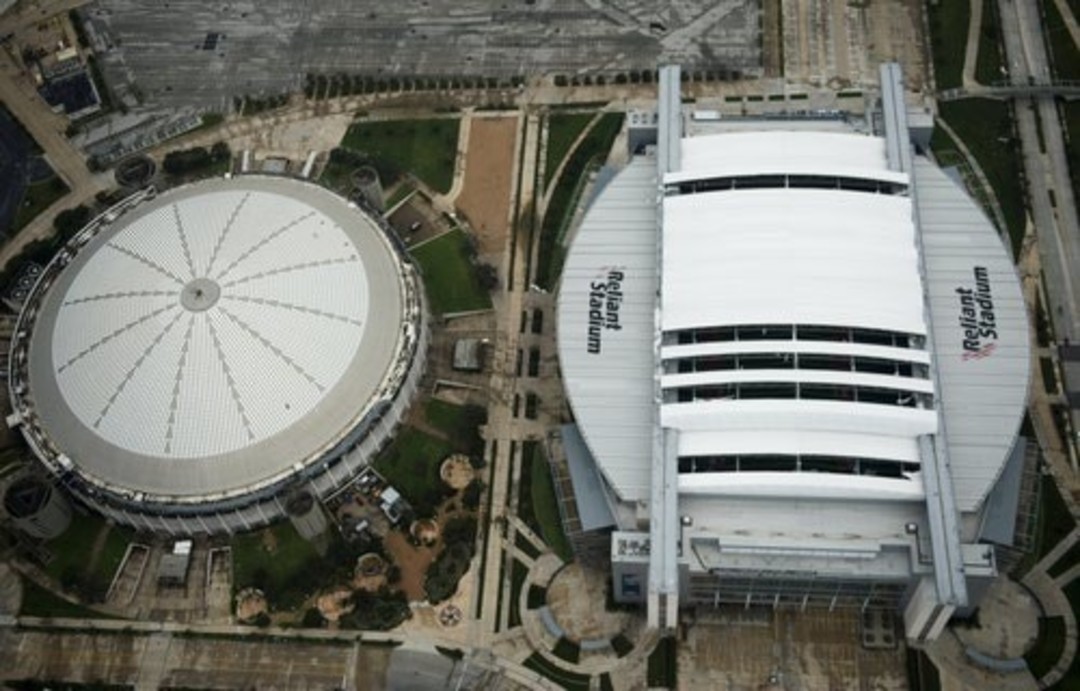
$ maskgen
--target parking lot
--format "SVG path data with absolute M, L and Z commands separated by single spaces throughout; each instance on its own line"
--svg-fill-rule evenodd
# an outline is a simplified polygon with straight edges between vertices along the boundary
M 306 73 L 501 77 L 524 74 L 651 69 L 663 58 L 693 64 L 728 67 L 751 75 L 760 71 L 758 4 L 724 0 L 703 9 L 700 3 L 672 2 L 673 11 L 657 12 L 654 4 L 637 0 L 608 0 L 602 3 L 565 0 L 495 3 L 484 0 L 407 0 L 395 3 L 330 0 L 299 4 L 285 0 L 221 3 L 198 0 L 179 0 L 149 4 L 140 0 L 98 0 L 85 8 L 98 49 L 111 49 L 104 57 L 104 68 L 114 88 L 125 91 L 123 85 L 132 75 L 144 100 L 155 104 L 228 107 L 233 96 L 278 93 L 301 88 Z

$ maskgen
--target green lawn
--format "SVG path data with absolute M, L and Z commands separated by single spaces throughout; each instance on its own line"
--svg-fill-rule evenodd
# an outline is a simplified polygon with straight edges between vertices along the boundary
M 906 657 L 907 679 L 910 691 L 941 691 L 940 676 L 936 667 L 924 651 L 909 648 Z
M 457 451 L 474 456 L 482 455 L 484 442 L 479 433 L 479 426 L 486 423 L 487 413 L 485 408 L 473 405 L 463 406 L 432 398 L 424 404 L 424 416 L 428 423 L 446 434 Z
M 511 582 L 509 621 L 509 626 L 512 628 L 521 625 L 520 595 L 528 574 L 528 568 L 516 559 L 512 559 Z
M 523 465 L 519 490 L 519 515 L 551 548 L 562 559 L 568 562 L 573 560 L 573 553 L 563 529 L 552 477 L 542 449 L 538 443 L 530 441 L 524 443 L 522 454 Z
M 103 596 L 121 562 L 132 534 L 126 529 L 109 525 L 101 518 L 95 515 L 81 515 L 75 514 L 67 530 L 57 538 L 47 543 L 46 547 L 53 556 L 45 568 L 46 572 L 65 587 L 77 589 L 81 586 L 87 586 L 90 591 L 97 591 Z M 96 564 L 91 564 L 92 550 L 102 531 L 108 531 Z
M 1063 125 L 1067 139 L 1065 148 L 1071 175 L 1074 197 L 1080 198 L 1080 101 L 1059 102 L 1059 109 L 1063 117 Z
M 88 607 L 70 602 L 62 598 L 27 578 L 22 578 L 22 600 L 19 611 L 20 616 L 63 618 L 115 619 L 116 617 L 98 612 Z
M 936 85 L 939 90 L 961 86 L 970 11 L 969 2 L 944 0 L 946 1 L 928 4 L 930 42 L 935 73 Z
M 1072 40 L 1064 21 L 1053 0 L 1043 0 L 1041 4 L 1045 11 L 1045 26 L 1044 30 L 1052 60 L 1053 73 L 1058 79 L 1076 80 L 1080 79 L 1080 51 Z M 1075 2 L 1071 2 L 1074 14 L 1078 9 Z
M 1012 117 L 1007 103 L 990 99 L 964 99 L 957 101 L 939 103 L 939 114 L 954 130 L 971 152 L 986 175 L 999 201 L 1014 248 L 1018 248 L 1023 235 L 1026 215 L 1026 204 L 1021 184 L 1022 174 L 1018 146 L 1013 136 Z M 954 145 L 940 128 L 935 131 L 931 146 L 935 153 L 954 150 Z
M 1041 478 L 1042 485 L 1040 497 L 1039 518 L 1037 541 L 1037 553 L 1040 559 L 1050 552 L 1074 527 L 1075 523 L 1064 500 L 1061 495 L 1052 476 L 1044 474 Z
M 978 54 L 976 64 L 975 79 L 982 84 L 990 84 L 1007 78 L 1007 74 L 1001 73 L 1004 62 L 1000 47 L 1000 22 L 997 5 L 994 0 L 989 0 L 983 5 L 982 25 L 980 30 Z
M 548 120 L 548 134 L 546 156 L 544 188 L 546 189 L 559 165 L 569 152 L 573 143 L 593 118 L 595 114 L 589 113 L 552 114 Z
M 1050 688 L 1054 691 L 1074 691 L 1076 687 L 1076 682 L 1080 677 L 1080 651 L 1074 656 L 1062 680 Z M 1064 593 L 1069 600 L 1074 617 L 1080 623 L 1080 579 L 1075 579 L 1063 588 Z M 1064 632 L 1059 636 L 1064 640 Z M 1053 643 L 1050 635 L 1046 636 Z M 1040 626 L 1040 635 L 1043 630 Z
M 647 669 L 647 682 L 649 686 L 660 686 L 675 689 L 677 681 L 677 643 L 675 637 L 665 637 L 660 640 L 648 658 Z
M 624 115 L 620 113 L 605 113 L 571 154 L 552 192 L 541 226 L 536 265 L 533 272 L 533 282 L 550 291 L 557 282 L 561 271 L 565 250 L 560 242 L 571 220 L 588 173 L 604 162 L 622 126 Z
M 68 193 L 70 188 L 58 177 L 54 176 L 47 180 L 33 184 L 28 187 L 20 204 L 11 229 L 12 233 L 20 230 L 56 201 Z
M 439 467 L 443 459 L 455 450 L 452 444 L 415 428 L 403 427 L 395 439 L 374 463 L 375 468 L 391 485 L 397 489 L 421 516 L 431 516 L 444 495 L 444 485 L 439 476 Z
M 432 311 L 437 314 L 445 314 L 492 308 L 490 295 L 480 285 L 469 257 L 468 240 L 462 230 L 456 229 L 410 250 L 420 267 Z
M 411 172 L 435 190 L 442 193 L 448 192 L 452 183 L 458 141 L 459 119 L 455 118 L 362 122 L 351 125 L 340 145 L 352 150 L 365 153 L 400 172 Z
M 1038 622 L 1038 637 L 1035 645 L 1024 657 L 1033 676 L 1038 679 L 1048 672 L 1059 660 L 1064 650 L 1065 642 L 1065 630 L 1064 617 L 1040 618 Z
M 266 528 L 237 536 L 232 543 L 234 578 L 234 587 L 237 591 L 250 585 L 263 590 L 269 601 L 279 609 L 289 609 L 299 604 L 308 593 L 311 579 L 309 575 L 313 569 L 319 569 L 322 562 L 313 546 L 302 538 L 289 521 L 283 521 Z M 267 548 L 268 541 L 275 545 L 272 551 Z M 272 540 L 266 540 L 266 532 L 272 533 Z

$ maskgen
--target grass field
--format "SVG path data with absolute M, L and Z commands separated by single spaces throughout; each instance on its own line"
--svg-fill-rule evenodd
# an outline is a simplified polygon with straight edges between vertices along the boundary
M 1041 478 L 1042 484 L 1040 498 L 1037 538 L 1037 553 L 1040 559 L 1050 552 L 1075 526 L 1075 522 L 1052 477 L 1044 474 Z
M 56 201 L 69 192 L 67 185 L 58 177 L 54 176 L 47 180 L 29 185 L 20 204 L 11 229 L 12 233 L 20 230 Z
M 520 597 L 521 591 L 527 578 L 528 570 L 526 566 L 516 559 L 513 558 L 511 572 L 511 587 L 509 608 L 509 626 L 512 628 L 521 625 Z
M 1052 691 L 1074 691 L 1076 687 L 1076 682 L 1080 677 L 1080 650 L 1074 656 L 1062 680 L 1051 687 Z M 1080 623 L 1080 578 L 1073 580 L 1063 588 L 1064 593 L 1069 601 L 1075 619 Z M 1060 634 L 1063 639 L 1064 634 Z
M 459 228 L 410 250 L 421 268 L 431 309 L 436 315 L 486 309 L 492 306 L 490 295 L 480 286 L 470 260 L 466 236 Z
M 71 587 L 79 583 L 87 584 L 99 590 L 107 588 L 119 566 L 132 535 L 127 529 L 108 525 L 102 518 L 92 515 L 75 515 L 68 529 L 57 538 L 46 544 L 53 557 L 44 569 L 48 574 L 66 587 Z M 102 531 L 108 531 L 96 562 L 92 564 L 92 550 Z
M 1067 27 L 1053 0 L 1043 0 L 1041 4 L 1045 11 L 1045 26 L 1044 31 L 1051 56 L 1051 62 L 1054 75 L 1059 79 L 1074 80 L 1080 79 L 1080 51 L 1072 40 Z M 1074 12 L 1078 11 L 1075 2 L 1071 2 Z
M 342 141 L 341 145 L 354 151 L 366 153 L 401 172 L 411 172 L 435 190 L 442 193 L 448 192 L 451 187 L 455 165 L 460 121 L 456 118 L 443 119 L 361 122 L 351 126 Z
M 313 546 L 302 538 L 290 522 L 282 521 L 264 529 L 240 535 L 233 540 L 232 547 L 235 591 L 252 585 L 263 590 L 270 601 L 285 609 L 299 602 L 305 593 L 305 575 L 313 565 L 320 563 L 320 559 Z M 268 549 L 268 541 L 274 544 L 273 550 Z M 266 532 L 271 533 L 272 538 L 267 541 Z
M 1039 630 L 1038 637 L 1035 645 L 1024 657 L 1033 676 L 1037 679 L 1041 677 L 1057 663 L 1063 653 L 1065 644 L 1065 626 L 1063 617 L 1053 617 L 1038 619 Z
M 479 426 L 486 422 L 486 410 L 479 406 L 463 406 L 431 398 L 424 405 L 424 416 L 428 423 L 437 428 L 449 437 L 455 450 L 471 455 L 481 455 L 483 451 L 483 441 L 479 433 Z
M 22 578 L 22 600 L 19 610 L 19 616 L 67 618 L 115 619 L 116 617 L 98 612 L 90 608 L 77 604 L 69 602 L 27 578 Z
M 592 113 L 566 113 L 550 115 L 548 122 L 548 134 L 546 156 L 544 187 L 546 189 L 559 165 L 569 152 L 572 144 L 594 117 Z
M 522 455 L 524 466 L 522 470 L 519 492 L 519 515 L 551 548 L 564 561 L 572 561 L 573 553 L 562 527 L 552 476 L 542 450 L 537 442 L 525 442 Z
M 671 688 L 675 688 L 677 681 L 677 643 L 675 637 L 665 637 L 660 640 L 648 658 L 647 669 L 647 682 L 650 687 L 657 686 Z
M 443 459 L 455 450 L 452 444 L 415 428 L 403 427 L 393 442 L 375 461 L 375 468 L 389 483 L 397 489 L 421 516 L 433 516 L 436 507 L 443 497 L 443 484 L 439 476 L 439 467 Z
M 1059 102 L 1059 109 L 1063 116 L 1063 125 L 1067 139 L 1066 144 L 1066 154 L 1070 170 L 1074 197 L 1080 198 L 1080 101 Z
M 961 86 L 966 40 L 970 18 L 970 3 L 953 1 L 928 4 L 930 39 L 936 85 L 939 90 Z
M 1004 64 L 1003 58 L 1000 48 L 1000 21 L 997 6 L 995 0 L 989 0 L 983 5 L 982 24 L 980 31 L 978 52 L 976 64 L 975 78 L 979 83 L 987 85 L 1007 78 L 1007 74 L 1003 73 L 1002 68 Z
M 971 152 L 986 175 L 999 201 L 1012 242 L 1014 250 L 1018 248 L 1023 235 L 1026 215 L 1026 205 L 1021 184 L 1022 174 L 1019 161 L 1018 144 L 1013 137 L 1012 118 L 1007 103 L 990 99 L 965 99 L 940 104 L 939 114 L 954 130 Z M 954 145 L 940 128 L 935 131 L 931 146 L 935 153 L 954 150 Z

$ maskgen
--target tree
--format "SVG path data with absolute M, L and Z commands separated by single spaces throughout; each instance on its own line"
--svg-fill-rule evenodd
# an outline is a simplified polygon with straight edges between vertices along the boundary
M 478 282 L 481 288 L 490 292 L 495 290 L 499 284 L 498 273 L 496 267 L 487 263 L 481 263 L 476 266 L 476 273 Z
M 473 479 L 465 489 L 462 496 L 462 502 L 467 509 L 475 511 L 479 506 L 485 484 L 480 479 Z
M 231 150 L 227 143 L 223 141 L 219 141 L 212 146 L 210 152 L 210 158 L 214 163 L 226 161 L 231 158 Z
M 90 209 L 82 205 L 73 208 L 64 210 L 57 215 L 53 223 L 54 228 L 64 242 L 73 236 L 88 223 L 91 217 Z
M 319 609 L 315 607 L 311 607 L 306 610 L 302 619 L 301 624 L 304 628 L 321 628 L 325 626 L 326 621 Z

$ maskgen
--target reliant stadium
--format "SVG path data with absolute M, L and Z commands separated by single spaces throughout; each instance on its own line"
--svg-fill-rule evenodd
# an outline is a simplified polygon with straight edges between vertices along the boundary
M 290 492 L 325 496 L 351 480 L 393 433 L 415 393 L 423 372 L 428 334 L 422 291 L 417 272 L 377 216 L 314 184 L 287 178 L 242 176 L 190 184 L 161 194 L 142 192 L 92 221 L 49 262 L 24 304 L 12 343 L 9 374 L 12 417 L 40 461 L 75 497 L 111 519 L 139 529 L 185 535 L 243 531 L 282 517 Z
M 900 610 L 910 640 L 932 640 L 954 613 L 969 612 L 997 571 L 994 546 L 1012 544 L 1025 445 L 1017 440 L 1027 401 L 1030 355 L 1028 321 L 1017 272 L 995 227 L 962 186 L 924 155 L 932 125 L 920 113 L 909 118 L 898 66 L 885 65 L 877 111 L 858 121 L 832 111 L 769 117 L 729 117 L 682 110 L 678 68 L 663 68 L 652 142 L 596 191 L 569 249 L 558 297 L 558 343 L 562 372 L 575 421 L 559 435 L 574 489 L 580 532 L 606 535 L 616 601 L 646 603 L 652 626 L 675 627 L 679 606 L 851 607 Z

